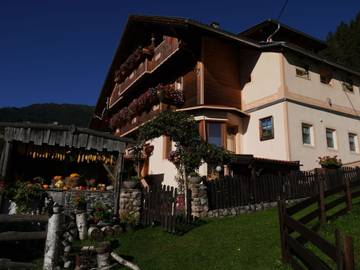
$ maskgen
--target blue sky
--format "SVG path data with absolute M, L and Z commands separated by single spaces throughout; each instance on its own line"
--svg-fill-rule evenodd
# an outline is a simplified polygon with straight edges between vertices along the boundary
M 276 18 L 284 2 L 283 0 L 251 0 L 193 1 L 105 0 L 101 1 L 85 0 L 0 0 L 0 106 L 23 106 L 35 103 L 55 102 L 60 103 L 71 103 L 95 105 L 99 93 L 128 16 L 134 14 L 158 15 L 188 17 L 204 23 L 219 22 L 222 28 L 229 31 L 239 32 L 268 18 Z M 323 40 L 329 31 L 334 30 L 341 21 L 350 21 L 360 9 L 360 0 L 318 0 L 307 1 L 290 0 L 280 20 L 284 23 Z

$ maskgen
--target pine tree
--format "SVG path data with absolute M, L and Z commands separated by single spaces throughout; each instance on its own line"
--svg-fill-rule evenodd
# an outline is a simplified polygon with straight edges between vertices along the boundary
M 340 64 L 355 70 L 360 71 L 360 11 L 355 18 L 348 23 L 341 22 L 334 33 L 330 32 L 327 37 L 328 48 L 321 52 L 321 55 L 326 58 Z

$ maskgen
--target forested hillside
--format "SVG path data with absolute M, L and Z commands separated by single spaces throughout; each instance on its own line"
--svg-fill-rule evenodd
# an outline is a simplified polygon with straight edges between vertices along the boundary
M 360 10 L 356 17 L 347 23 L 341 22 L 335 31 L 329 33 L 326 41 L 328 45 L 328 48 L 321 52 L 322 56 L 323 56 L 333 61 L 360 72 Z
M 87 127 L 91 118 L 94 108 L 94 107 L 85 105 L 63 104 L 58 104 L 51 103 L 47 104 L 35 104 L 25 107 L 18 108 L 14 107 L 8 107 L 0 108 L 0 122 L 21 122 L 28 121 L 36 123 L 49 123 L 58 122 L 58 124 L 70 125 L 74 125 L 78 126 Z

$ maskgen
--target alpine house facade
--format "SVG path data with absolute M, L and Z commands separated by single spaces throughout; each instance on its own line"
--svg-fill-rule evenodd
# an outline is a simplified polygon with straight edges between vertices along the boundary
M 327 46 L 323 42 L 275 21 L 268 20 L 238 34 L 229 33 L 219 28 L 217 24 L 205 25 L 189 19 L 168 17 L 140 16 L 130 16 L 99 97 L 90 127 L 101 130 L 110 128 L 117 136 L 132 137 L 140 125 L 167 109 L 186 111 L 195 117 L 199 124 L 199 132 L 202 138 L 223 147 L 236 154 L 248 154 L 261 158 L 288 161 L 300 161 L 303 170 L 308 170 L 318 166 L 318 156 L 337 155 L 345 163 L 360 160 L 359 144 L 360 128 L 360 74 L 322 58 L 317 54 Z M 153 140 L 154 150 L 149 159 L 149 174 L 164 174 L 164 184 L 172 184 L 177 171 L 166 158 L 173 147 L 169 139 L 163 137 Z

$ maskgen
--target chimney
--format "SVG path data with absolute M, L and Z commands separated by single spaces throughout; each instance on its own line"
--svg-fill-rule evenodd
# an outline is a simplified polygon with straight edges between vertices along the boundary
M 220 28 L 220 24 L 217 22 L 211 22 L 210 25 L 212 28 L 219 29 Z

